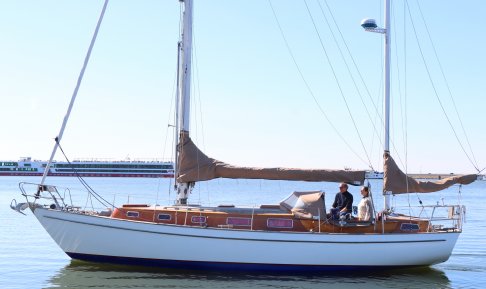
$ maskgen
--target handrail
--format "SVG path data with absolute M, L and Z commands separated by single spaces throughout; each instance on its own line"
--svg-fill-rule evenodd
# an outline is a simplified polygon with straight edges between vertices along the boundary
M 28 182 L 20 182 L 19 187 L 23 195 L 28 202 L 29 197 L 34 198 L 33 204 L 34 202 L 35 204 L 37 199 L 50 199 L 54 201 L 57 209 L 62 210 L 67 210 L 74 207 L 72 200 L 71 192 L 70 192 L 69 188 L 64 188 L 64 193 L 62 197 L 60 193 L 57 186 L 49 185 L 44 185 Z M 38 194 L 29 195 L 24 187 L 26 185 L 31 185 L 37 187 Z M 66 204 L 65 200 L 66 196 L 66 192 L 68 195 L 71 203 L 70 205 Z M 47 192 L 50 196 L 43 196 L 39 195 L 43 192 Z M 61 202 L 61 204 L 58 203 Z
M 419 216 L 410 216 L 411 219 L 420 219 L 426 221 L 428 221 L 429 225 L 427 232 L 436 230 L 445 229 L 457 231 L 462 231 L 462 225 L 465 218 L 465 206 L 458 204 L 438 204 L 434 205 L 410 206 L 395 206 L 394 209 L 413 208 L 420 208 Z M 453 224 L 451 227 L 446 226 L 445 222 L 449 221 Z M 429 212 L 431 214 L 427 216 Z M 442 224 L 438 224 L 442 222 Z

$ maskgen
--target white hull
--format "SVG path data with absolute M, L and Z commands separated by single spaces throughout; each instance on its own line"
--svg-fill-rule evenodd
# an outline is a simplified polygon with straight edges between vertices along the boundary
M 63 251 L 74 258 L 109 262 L 159 264 L 163 266 L 204 267 L 220 265 L 225 267 L 282 269 L 287 268 L 303 268 L 314 270 L 362 267 L 400 267 L 429 265 L 446 261 L 449 257 L 460 233 L 378 234 L 336 234 L 271 232 L 216 229 L 169 225 L 112 219 L 104 217 L 90 216 L 41 208 L 37 208 L 34 213 L 40 222 Z

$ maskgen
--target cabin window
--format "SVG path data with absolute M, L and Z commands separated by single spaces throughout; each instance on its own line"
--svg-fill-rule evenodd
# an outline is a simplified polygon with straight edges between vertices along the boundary
M 251 226 L 251 220 L 252 219 L 248 218 L 229 217 L 227 219 L 227 225 L 240 226 Z
M 206 222 L 206 217 L 204 216 L 192 216 L 191 218 L 191 222 L 194 223 L 196 223 L 201 224 Z
M 419 230 L 419 226 L 418 224 L 408 223 L 402 223 L 400 227 L 400 230 L 405 231 L 417 231 Z
M 170 221 L 171 219 L 171 215 L 169 214 L 158 214 L 158 219 L 164 221 Z
M 271 218 L 267 219 L 267 227 L 270 228 L 293 228 L 293 221 L 294 220 L 290 219 Z
M 126 214 L 127 218 L 128 217 L 138 218 L 139 216 L 139 212 L 133 211 L 128 211 Z

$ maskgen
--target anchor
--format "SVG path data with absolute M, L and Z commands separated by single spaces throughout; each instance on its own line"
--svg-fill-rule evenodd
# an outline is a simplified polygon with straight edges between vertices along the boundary
M 26 215 L 23 211 L 27 208 L 29 207 L 29 203 L 17 203 L 16 199 L 14 199 L 11 201 L 10 208 L 13 210 L 24 215 Z

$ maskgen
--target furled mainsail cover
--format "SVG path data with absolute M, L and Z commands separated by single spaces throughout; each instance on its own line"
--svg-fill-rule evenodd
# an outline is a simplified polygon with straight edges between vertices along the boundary
M 418 193 L 428 193 L 443 190 L 455 184 L 469 184 L 477 179 L 477 175 L 473 174 L 469 175 L 455 176 L 443 179 L 435 182 L 429 181 L 420 181 L 408 176 L 400 170 L 395 162 L 389 153 L 385 153 L 384 160 L 384 190 L 396 194 L 417 192 Z
M 236 167 L 214 159 L 207 156 L 201 151 L 197 147 L 190 138 L 187 132 L 182 132 L 179 145 L 179 159 L 178 166 L 177 181 L 181 183 L 209 180 L 217 178 L 250 179 L 285 180 L 310 181 L 345 182 L 350 183 L 364 183 L 365 171 L 333 170 L 325 170 L 309 169 L 309 170 L 289 168 L 265 168 L 243 167 Z

